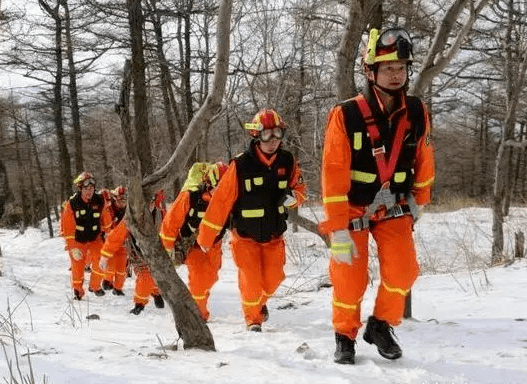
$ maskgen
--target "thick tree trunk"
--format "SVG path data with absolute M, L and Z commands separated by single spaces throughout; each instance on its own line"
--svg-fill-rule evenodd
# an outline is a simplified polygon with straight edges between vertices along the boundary
M 369 23 L 378 28 L 381 27 L 382 0 L 352 0 L 350 4 L 348 19 L 340 43 L 337 60 L 337 66 L 335 83 L 337 88 L 337 100 L 345 100 L 354 96 L 357 94 L 354 75 L 354 67 L 355 59 L 359 53 L 358 51 L 361 38 L 364 31 Z
M 129 189 L 128 211 L 126 217 L 127 223 L 134 238 L 152 272 L 154 278 L 166 301 L 170 306 L 175 322 L 176 329 L 184 344 L 184 349 L 195 348 L 210 351 L 215 351 L 214 341 L 211 333 L 205 322 L 201 319 L 198 309 L 185 284 L 179 277 L 166 252 L 159 241 L 157 227 L 154 223 L 152 216 L 143 197 L 140 175 L 137 171 L 135 177 L 131 178 Z
M 148 102 L 146 88 L 145 63 L 143 49 L 143 15 L 141 5 L 141 0 L 127 0 L 129 15 L 129 22 L 131 34 L 132 50 L 132 79 L 134 90 L 133 96 L 134 102 L 134 131 L 135 145 L 137 149 L 137 155 L 139 156 L 141 173 L 143 177 L 153 172 L 153 164 L 150 143 L 151 143 L 148 116 Z

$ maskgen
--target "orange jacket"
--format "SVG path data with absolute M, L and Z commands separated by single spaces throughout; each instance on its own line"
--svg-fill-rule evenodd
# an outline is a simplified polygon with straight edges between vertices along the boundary
M 121 220 L 117 226 L 115 227 L 108 233 L 103 246 L 101 250 L 101 256 L 109 258 L 113 257 L 116 252 L 120 249 L 125 246 L 125 241 L 129 232 L 125 220 Z
M 65 205 L 61 217 L 60 226 L 62 238 L 63 236 L 66 241 L 66 249 L 70 249 L 74 247 L 76 241 L 75 239 L 76 225 L 75 214 L 72 208 L 69 199 Z M 100 220 L 100 227 L 102 232 L 106 232 L 109 231 L 112 225 L 112 220 L 111 213 L 106 205 L 102 210 Z
M 215 190 L 208 208 L 203 219 L 199 227 L 197 241 L 199 245 L 206 248 L 210 248 L 214 242 L 215 238 L 223 228 L 239 196 L 239 185 L 237 176 L 236 161 L 231 161 L 228 169 L 221 179 Z M 288 185 L 297 201 L 295 207 L 301 204 L 306 198 L 306 194 L 307 188 L 302 179 L 302 172 L 297 160 L 295 162 Z M 259 160 L 266 165 L 266 159 L 259 156 Z M 272 165 L 273 157 L 269 161 Z
M 350 173 L 352 157 L 352 144 L 346 130 L 342 105 L 337 105 L 329 112 L 326 126 L 321 178 L 323 202 L 326 220 L 320 224 L 319 228 L 322 233 L 326 234 L 333 231 L 348 228 L 351 219 L 363 216 L 366 212 L 366 207 L 352 206 L 348 201 L 348 193 L 351 187 L 351 180 Z M 435 177 L 433 147 L 430 139 L 431 129 L 430 117 L 426 106 L 423 102 L 425 111 L 424 132 L 417 145 L 414 168 L 414 183 L 411 191 L 418 205 L 424 205 L 430 202 L 432 185 Z
M 180 229 L 182 228 L 185 222 L 187 215 L 190 210 L 190 192 L 187 190 L 180 192 L 175 200 L 167 212 L 162 222 L 159 235 L 162 243 L 167 252 L 171 251 L 177 238 L 178 238 Z

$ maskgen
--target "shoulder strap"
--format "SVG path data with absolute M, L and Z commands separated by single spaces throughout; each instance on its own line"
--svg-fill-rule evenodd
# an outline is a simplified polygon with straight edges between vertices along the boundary
M 360 111 L 363 116 L 370 139 L 372 149 L 372 153 L 375 159 L 380 180 L 382 186 L 385 188 L 389 187 L 388 181 L 391 179 L 396 167 L 401 150 L 404 137 L 406 124 L 399 124 L 396 130 L 388 159 L 385 157 L 386 150 L 383 142 L 378 140 L 381 138 L 378 126 L 370 107 L 365 97 L 361 94 L 356 99 Z M 406 115 L 402 118 L 407 119 Z M 381 146 L 377 146 L 380 142 Z
M 425 128 L 425 122 L 424 109 L 421 101 L 418 97 L 414 96 L 407 96 L 407 104 L 410 116 L 410 121 L 412 122 L 412 126 L 415 134 L 416 141 L 424 134 Z

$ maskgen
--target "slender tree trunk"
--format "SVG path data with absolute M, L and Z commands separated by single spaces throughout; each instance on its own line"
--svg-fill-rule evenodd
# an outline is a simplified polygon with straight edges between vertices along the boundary
M 503 232 L 503 227 L 504 217 L 507 211 L 506 202 L 506 192 L 510 185 L 509 168 L 510 163 L 509 160 L 511 147 L 508 141 L 514 142 L 514 129 L 516 121 L 516 116 L 519 99 L 521 91 L 525 83 L 525 77 L 527 69 L 527 52 L 521 52 L 518 58 L 510 52 L 511 46 L 506 41 L 507 68 L 518 68 L 514 71 L 506 70 L 507 96 L 507 111 L 503 126 L 502 136 L 497 156 L 494 177 L 493 200 L 493 241 L 492 248 L 491 263 L 495 264 L 499 262 L 504 258 L 503 251 L 504 247 Z M 511 12 L 509 20 L 507 36 L 511 34 L 513 20 L 512 11 L 512 0 L 509 4 Z
M 0 158 L 0 218 L 1 218 L 5 210 L 5 205 L 7 201 L 7 199 L 9 195 L 9 187 L 6 168 L 3 161 Z
M 19 232 L 24 233 L 28 225 L 29 220 L 28 203 L 27 195 L 25 185 L 25 174 L 20 147 L 19 128 L 19 123 L 15 120 L 14 128 L 15 144 L 16 158 L 18 170 L 17 175 L 18 173 L 19 190 L 18 195 L 20 198 L 20 202 L 22 210 L 22 226 Z
M 66 48 L 66 53 L 68 61 L 69 83 L 69 90 L 71 102 L 71 109 L 75 152 L 74 154 L 76 174 L 79 174 L 84 171 L 83 159 L 82 136 L 80 120 L 80 110 L 78 98 L 77 79 L 77 75 L 73 52 L 73 45 L 71 35 L 71 22 L 68 3 L 68 0 L 60 0 L 64 9 L 65 36 Z
M 186 0 L 186 4 L 184 8 L 184 15 L 183 19 L 184 25 L 184 45 L 185 49 L 184 54 L 184 66 L 182 72 L 182 77 L 185 100 L 187 122 L 190 122 L 192 120 L 194 113 L 193 108 L 191 84 L 190 78 L 191 60 L 191 30 L 190 32 L 191 25 L 190 14 L 192 10 L 193 6 L 193 0 Z
M 64 131 L 63 122 L 62 91 L 63 66 L 62 63 L 62 20 L 59 11 L 60 4 L 58 1 L 55 7 L 51 8 L 45 0 L 38 0 L 41 7 L 55 20 L 55 59 L 56 63 L 54 84 L 53 91 L 54 95 L 53 106 L 54 123 L 59 154 L 61 181 L 61 190 L 60 192 L 61 200 L 66 200 L 69 196 L 71 189 L 71 162 Z
M 179 129 L 181 123 L 179 120 L 179 115 L 175 114 L 174 118 L 172 117 L 173 109 L 170 93 L 172 92 L 170 72 L 167 64 L 167 60 L 164 53 L 164 49 L 162 27 L 161 17 L 158 13 L 156 5 L 156 0 L 149 0 L 150 12 L 152 16 L 151 21 L 153 25 L 153 29 L 155 34 L 156 44 L 156 50 L 157 58 L 161 75 L 161 87 L 166 124 L 169 136 L 170 145 L 171 151 L 176 148 L 178 139 L 176 135 L 177 133 L 175 123 Z M 175 109 L 177 112 L 177 105 L 175 105 Z
M 49 234 L 50 238 L 53 238 L 54 235 L 51 217 L 51 212 L 48 194 L 45 185 L 44 174 L 38 153 L 37 148 L 31 128 L 30 124 L 27 121 L 25 124 L 25 130 L 31 144 L 32 155 L 35 160 L 38 176 L 38 183 L 44 203 L 44 207 L 46 211 L 46 215 Z
M 100 155 L 100 157 L 104 171 L 104 175 L 103 177 L 105 186 L 107 187 L 114 186 L 114 181 L 112 169 L 109 163 L 107 147 L 106 146 L 107 141 L 106 139 L 105 130 L 100 120 L 98 125 L 99 131 Z

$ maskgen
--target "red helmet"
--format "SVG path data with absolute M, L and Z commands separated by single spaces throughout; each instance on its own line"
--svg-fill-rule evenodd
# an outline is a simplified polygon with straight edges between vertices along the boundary
M 256 138 L 261 138 L 263 130 L 273 130 L 272 134 L 269 137 L 268 141 L 273 135 L 279 139 L 282 139 L 286 126 L 281 117 L 277 112 L 272 109 L 262 109 L 256 114 L 250 123 L 246 123 L 245 127 L 249 132 L 250 135 Z
M 209 181 L 212 186 L 215 187 L 227 170 L 228 169 L 228 165 L 222 161 L 218 161 L 210 166 L 208 171 L 207 172 L 206 177 L 207 181 Z
M 81 187 L 91 185 L 95 186 L 95 180 L 90 172 L 83 172 L 75 178 L 73 182 L 73 184 L 77 186 L 79 188 L 83 188 Z
M 111 193 L 114 199 L 118 200 L 125 200 L 126 198 L 126 196 L 127 190 L 125 186 L 119 186 L 112 190 Z

